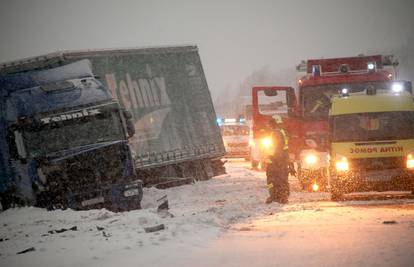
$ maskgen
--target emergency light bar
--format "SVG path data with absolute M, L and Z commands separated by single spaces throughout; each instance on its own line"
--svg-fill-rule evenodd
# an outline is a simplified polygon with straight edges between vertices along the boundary
M 242 123 L 242 124 L 246 123 L 246 119 L 244 117 L 240 116 L 238 119 L 234 118 L 223 118 L 217 117 L 216 119 L 216 123 L 221 126 L 222 125 L 228 123 Z

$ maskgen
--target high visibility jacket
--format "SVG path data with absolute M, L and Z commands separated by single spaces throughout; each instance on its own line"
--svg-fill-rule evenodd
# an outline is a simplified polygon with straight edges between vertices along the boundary
M 276 131 L 272 131 L 271 136 L 273 143 L 274 143 L 275 153 L 278 152 L 275 150 L 280 149 L 287 151 L 288 149 L 288 137 L 286 131 L 283 129 L 279 129 Z
M 288 150 L 288 137 L 286 131 L 284 129 L 280 129 L 280 133 L 282 134 L 283 138 L 283 150 Z
M 273 151 L 271 155 L 267 158 L 268 163 L 272 162 L 274 160 L 280 161 L 281 160 L 283 161 L 288 160 L 287 152 L 288 148 L 288 140 L 286 132 L 282 129 L 276 129 L 278 130 L 272 131 L 271 136 L 273 144 Z

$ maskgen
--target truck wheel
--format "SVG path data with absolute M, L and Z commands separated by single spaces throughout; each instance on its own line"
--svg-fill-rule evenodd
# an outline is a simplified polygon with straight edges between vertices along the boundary
M 257 169 L 259 164 L 259 162 L 254 160 L 252 160 L 251 163 L 252 169 Z
M 268 166 L 268 163 L 264 162 L 266 161 L 261 161 L 260 164 L 260 168 L 262 171 L 266 171 Z
M 7 209 L 16 207 L 25 206 L 26 203 L 21 199 L 15 196 L 14 193 L 7 192 L 0 195 L 1 207 L 2 210 L 6 210 Z
M 302 170 L 300 166 L 299 165 L 297 173 L 297 177 L 301 186 L 301 187 L 303 191 L 311 192 L 312 190 L 310 182 L 306 179 L 307 177 L 307 173 L 303 171 Z
M 339 201 L 343 199 L 343 195 L 344 193 L 343 191 L 338 185 L 334 184 L 331 187 L 331 200 L 334 201 Z

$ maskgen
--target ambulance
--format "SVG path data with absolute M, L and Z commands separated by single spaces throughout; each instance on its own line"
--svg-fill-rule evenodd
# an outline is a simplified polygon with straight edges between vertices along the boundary
M 414 192 L 414 103 L 411 91 L 411 82 L 394 82 L 392 88 L 377 89 L 372 87 L 358 93 L 350 93 L 346 87 L 342 88 L 341 95 L 332 97 L 329 115 L 329 141 L 330 145 L 329 170 L 329 186 L 331 190 L 333 200 L 341 199 L 346 193 L 366 191 L 386 191 L 393 190 Z

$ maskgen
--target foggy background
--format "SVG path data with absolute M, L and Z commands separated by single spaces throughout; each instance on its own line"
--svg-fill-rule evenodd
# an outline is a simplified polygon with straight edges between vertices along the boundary
M 238 112 L 240 104 L 250 93 L 251 86 L 255 84 L 295 85 L 297 76 L 295 66 L 302 60 L 309 58 L 355 56 L 359 54 L 394 54 L 400 63 L 398 70 L 398 79 L 414 80 L 414 0 L 373 0 L 263 1 L 237 1 L 155 0 L 151 1 L 55 0 L 0 0 L 0 62 L 48 53 L 60 50 L 125 47 L 136 47 L 193 44 L 198 45 L 201 58 L 216 110 L 221 115 L 230 116 Z

